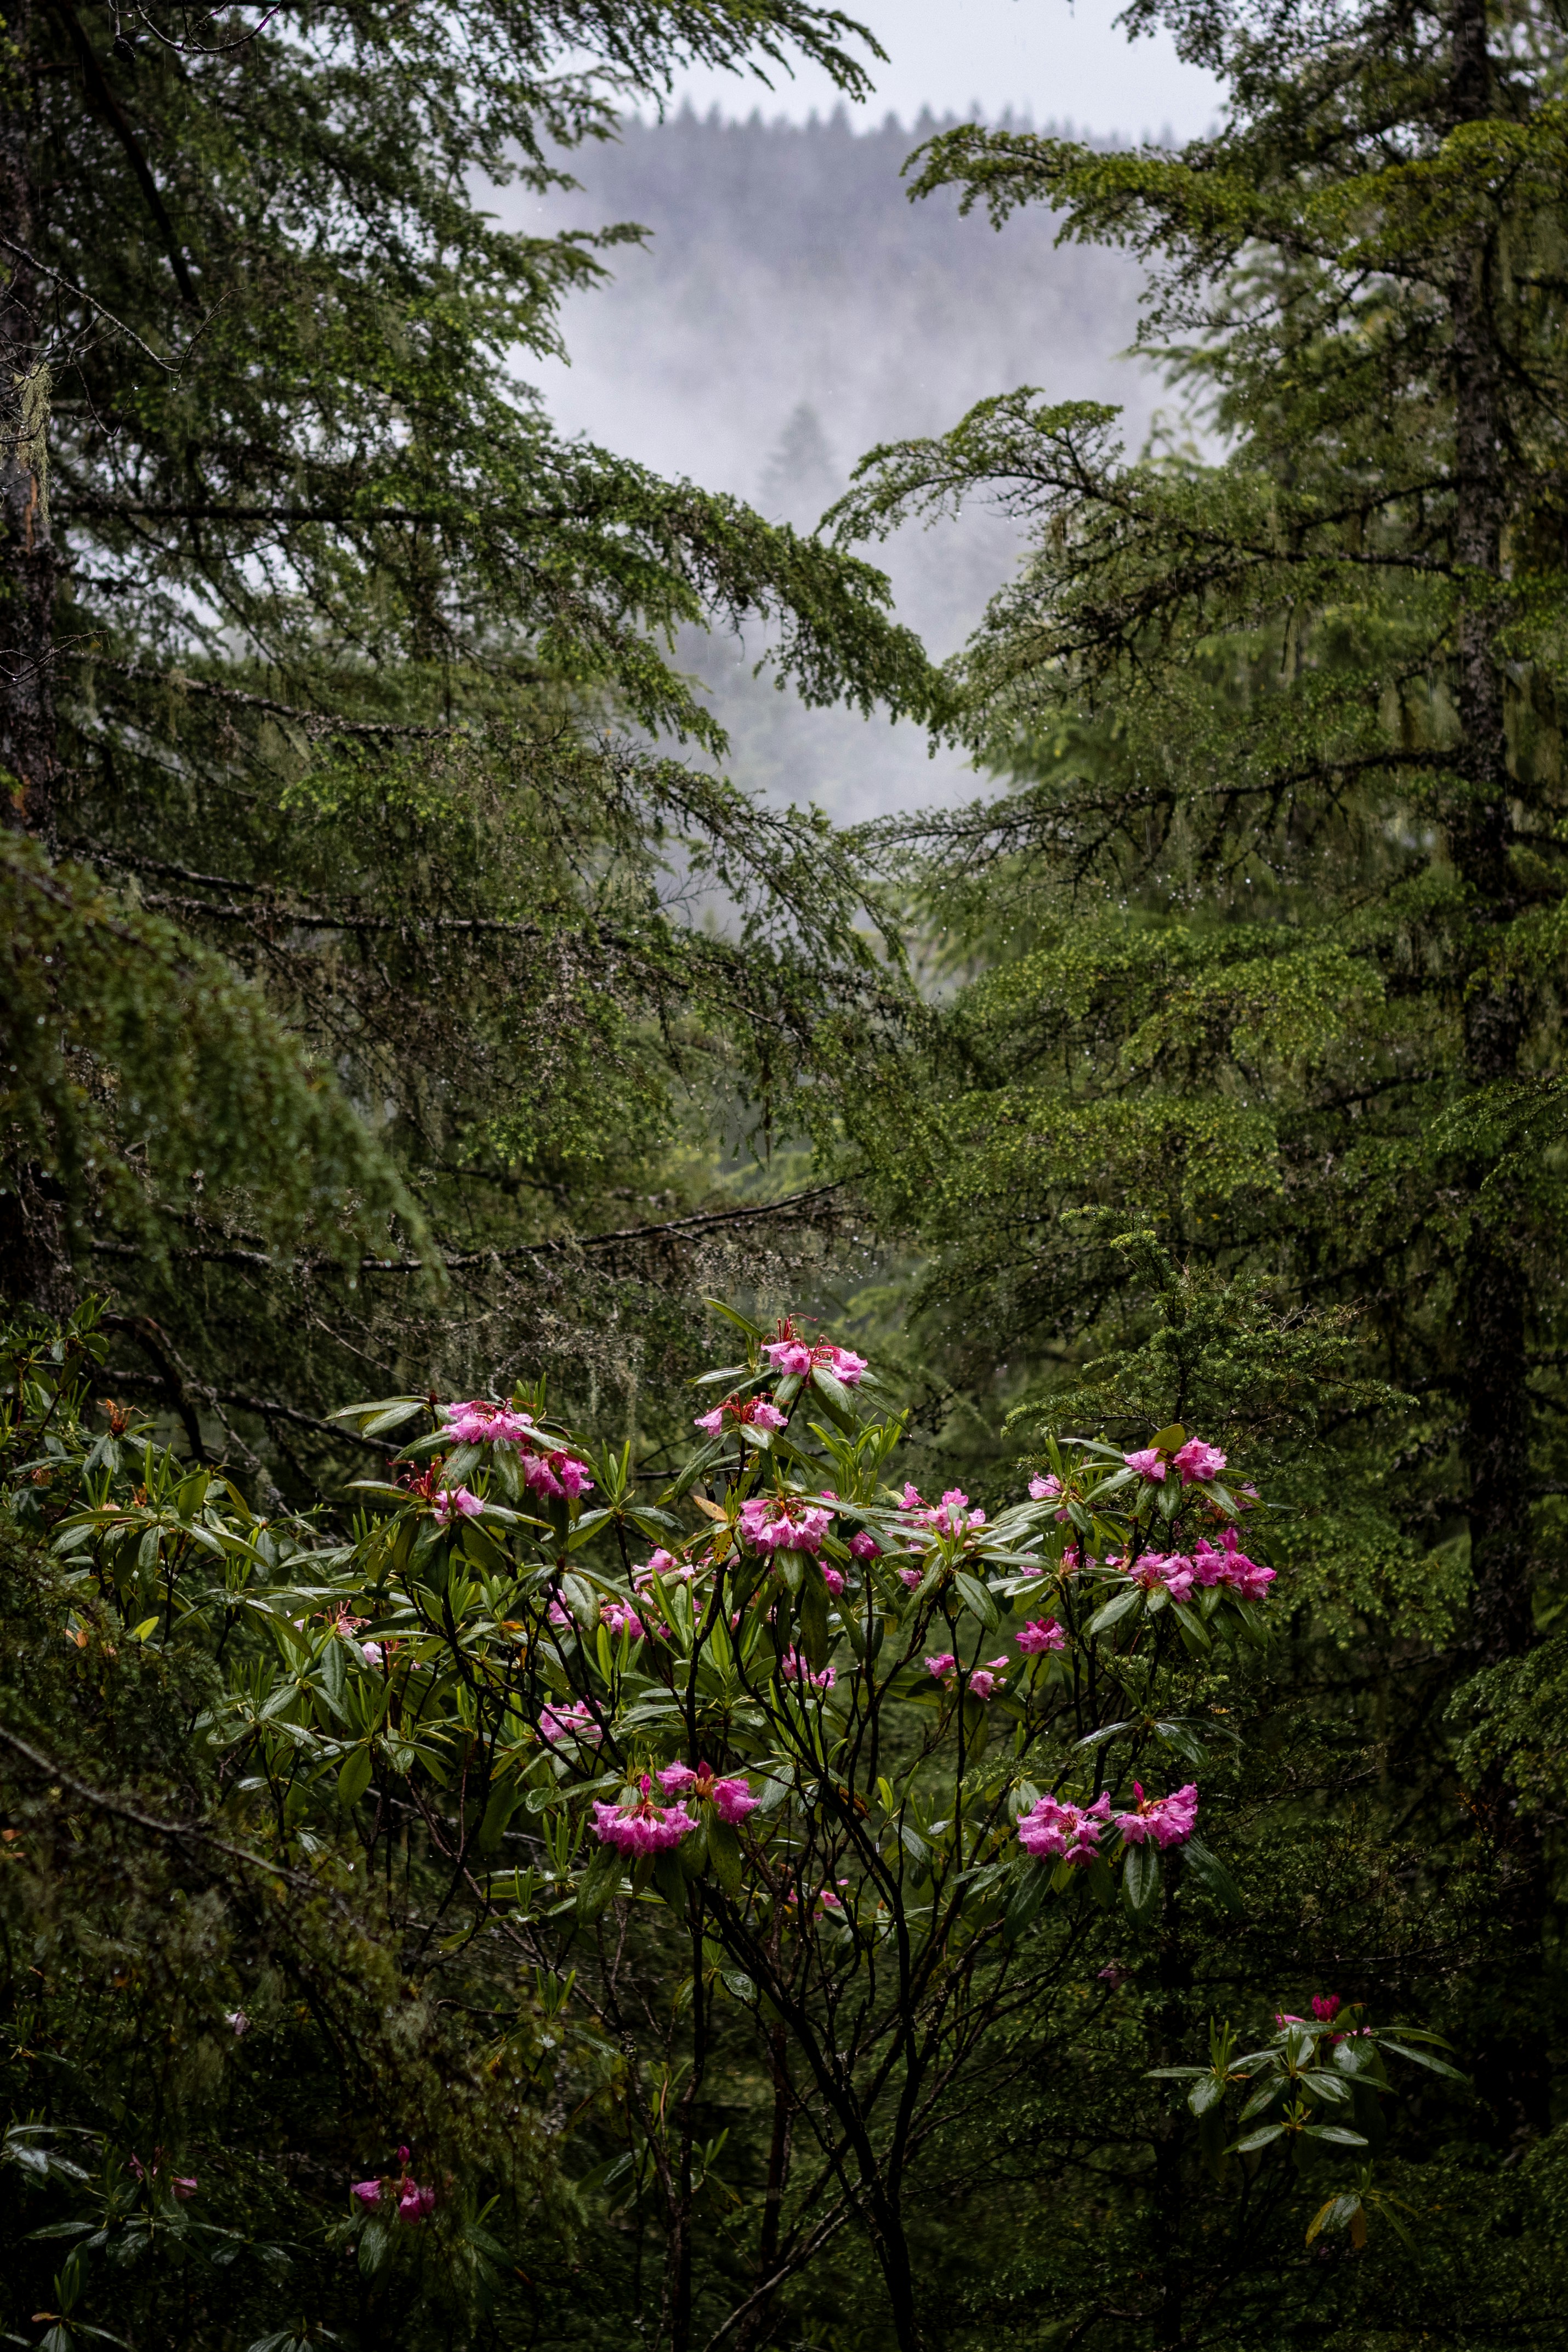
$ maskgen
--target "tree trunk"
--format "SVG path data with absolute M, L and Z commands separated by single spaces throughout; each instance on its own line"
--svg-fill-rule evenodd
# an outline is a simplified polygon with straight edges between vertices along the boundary
M 36 229 L 29 156 L 31 0 L 9 0 L 3 12 L 7 54 L 0 99 L 0 805 L 11 828 L 29 832 L 52 851 L 56 831 L 58 772 L 52 640 L 55 563 L 48 520 L 47 470 L 49 373 L 38 314 L 48 291 L 32 261 Z M 14 1164 L 0 1197 L 0 1294 L 57 1317 L 68 1313 L 74 1296 L 63 1202 L 43 1169 Z
M 1458 626 L 1457 700 L 1463 733 L 1464 798 L 1448 829 L 1456 869 L 1467 893 L 1469 943 L 1465 970 L 1464 1053 L 1466 1079 L 1476 1090 L 1507 1085 L 1517 1075 L 1525 1019 L 1521 989 L 1510 975 L 1495 968 L 1494 947 L 1513 912 L 1510 793 L 1502 679 L 1492 646 L 1499 616 L 1484 583 L 1500 581 L 1506 499 L 1499 348 L 1489 312 L 1494 257 L 1489 236 L 1468 238 L 1458 256 L 1450 289 L 1451 360 L 1455 409 L 1455 554 L 1479 580 L 1464 597 Z M 1505 1213 L 1476 1213 L 1459 1275 L 1460 1400 L 1475 1587 L 1475 1644 L 1489 1662 L 1521 1652 L 1530 1643 L 1529 1413 L 1525 1356 L 1528 1292 L 1519 1240 Z M 1493 102 L 1485 0 L 1455 0 L 1451 26 L 1450 118 L 1455 125 L 1485 119 Z M 1489 1171 L 1479 1156 L 1465 1171 L 1472 1198 Z
M 32 262 L 36 232 L 29 156 L 28 82 L 32 0 L 13 0 L 5 9 L 7 89 L 0 121 L 0 266 L 6 280 L 0 299 L 0 751 L 12 820 L 53 846 L 58 775 L 52 637 L 56 565 L 49 528 L 46 454 L 50 388 L 47 350 L 40 335 L 40 310 L 48 290 Z

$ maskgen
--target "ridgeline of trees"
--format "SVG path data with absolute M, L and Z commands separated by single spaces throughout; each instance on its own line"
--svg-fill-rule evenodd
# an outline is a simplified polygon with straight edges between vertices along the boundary
M 56 2 L 7 20 L 1 574 L 2 943 L 0 1844 L 0 2316 L 19 2345 L 749 2347 L 1552 2347 L 1563 2338 L 1563 677 L 1568 27 L 1542 5 L 1148 5 L 1230 93 L 1222 127 L 1179 152 L 1114 151 L 1005 125 L 933 129 L 909 190 L 994 226 L 996 283 L 1021 207 L 1146 271 L 1142 336 L 1194 427 L 1135 447 L 1108 404 L 1003 384 L 948 430 L 874 449 L 816 532 L 790 501 L 835 456 L 798 415 L 756 510 L 556 432 L 520 382 L 620 233 L 508 230 L 474 205 L 484 179 L 555 200 L 568 159 L 680 66 L 805 55 L 861 88 L 857 28 L 802 2 L 127 18 Z M 747 793 L 673 638 L 750 625 L 805 700 L 914 719 L 989 779 L 975 803 L 845 830 Z M 962 653 L 933 667 L 864 548 L 980 501 L 1028 541 Z

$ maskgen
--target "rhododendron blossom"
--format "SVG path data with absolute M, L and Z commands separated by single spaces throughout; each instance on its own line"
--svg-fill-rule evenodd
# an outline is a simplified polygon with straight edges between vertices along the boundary
M 646 1630 L 634 1607 L 628 1602 L 612 1600 L 600 1603 L 600 1621 L 614 1637 L 625 1632 L 634 1643 L 643 1641 Z
M 471 1444 L 540 1443 L 540 1433 L 529 1415 L 513 1407 L 478 1399 L 443 1405 L 438 1409 L 448 1433 L 456 1442 Z
M 1223 1529 L 1218 1549 L 1200 1538 L 1194 1558 L 1194 1570 L 1200 1583 L 1207 1587 L 1222 1582 L 1230 1585 L 1242 1598 L 1257 1601 L 1264 1599 L 1271 1583 L 1276 1580 L 1276 1570 L 1254 1561 L 1239 1551 L 1237 1533 L 1233 1527 Z
M 484 1507 L 480 1499 L 464 1486 L 454 1489 L 441 1489 L 437 1491 L 432 1499 L 435 1515 L 442 1524 L 449 1524 L 453 1517 L 469 1517 L 480 1515 Z
M 1226 1467 L 1226 1456 L 1224 1452 L 1197 1439 L 1191 1439 L 1173 1455 L 1173 1465 L 1186 1483 L 1212 1480 Z
M 987 1665 L 972 1669 L 968 1674 L 965 1685 L 968 1695 L 983 1701 L 990 1699 L 1010 1661 L 1007 1657 L 1002 1656 L 989 1662 Z M 959 1683 L 956 1657 L 951 1652 L 926 1656 L 925 1664 L 931 1675 L 942 1680 L 948 1688 L 957 1689 Z
M 825 1583 L 830 1594 L 836 1598 L 841 1596 L 845 1587 L 845 1578 L 841 1571 L 828 1564 L 822 1564 L 821 1572 Z
M 852 1557 L 858 1559 L 866 1560 L 881 1557 L 881 1548 L 868 1530 L 862 1528 L 855 1533 L 849 1539 L 847 1548 Z
M 823 1341 L 809 1343 L 795 1332 L 792 1320 L 786 1318 L 779 1325 L 778 1337 L 762 1349 L 774 1372 L 784 1376 L 807 1377 L 813 1370 L 826 1370 L 847 1388 L 859 1384 L 868 1368 L 868 1360 L 854 1352 Z
M 758 1806 L 759 1800 L 752 1795 L 744 1776 L 718 1778 L 705 1760 L 694 1768 L 679 1762 L 660 1769 L 658 1778 L 668 1797 L 693 1798 L 712 1804 L 720 1820 L 733 1824 L 741 1822 Z
M 1107 1825 L 1111 1802 L 1107 1791 L 1090 1805 L 1084 1808 L 1047 1792 L 1017 1822 L 1017 1834 L 1025 1852 L 1037 1858 L 1065 1860 L 1075 1864 L 1088 1864 L 1097 1859 L 1099 1840 Z
M 787 1416 L 767 1399 L 759 1397 L 745 1399 L 731 1395 L 705 1415 L 696 1417 L 694 1426 L 714 1436 L 720 1435 L 725 1428 L 743 1429 L 755 1426 L 770 1432 L 784 1429 L 787 1424 Z
M 1180 1603 L 1189 1599 L 1194 1583 L 1194 1561 L 1184 1555 L 1174 1554 L 1164 1556 L 1151 1552 L 1141 1555 L 1127 1573 L 1147 1591 L 1163 1585 L 1173 1602 Z M 1108 1560 L 1107 1565 L 1121 1565 L 1119 1561 Z
M 625 1795 L 616 1805 L 596 1800 L 594 1804 L 594 1827 L 600 1841 L 624 1853 L 637 1854 L 656 1853 L 675 1847 L 700 1825 L 681 1803 L 664 1808 L 652 1797 L 652 1778 L 645 1772 L 638 1782 L 639 1794 L 628 1801 Z
M 1186 1843 L 1194 1831 L 1199 1799 L 1195 1784 L 1189 1783 L 1161 1799 L 1146 1798 L 1141 1784 L 1135 1781 L 1132 1788 L 1137 1810 L 1114 1815 L 1115 1824 L 1127 1844 L 1142 1844 L 1151 1841 L 1162 1850 Z
M 778 1672 L 780 1679 L 805 1684 L 814 1688 L 825 1690 L 832 1688 L 836 1681 L 836 1669 L 830 1664 L 816 1674 L 812 1672 L 808 1663 L 795 1648 L 790 1647 L 780 1659 Z
M 1034 1475 L 1029 1482 L 1028 1492 L 1031 1499 L 1037 1501 L 1054 1499 L 1064 1492 L 1060 1479 L 1053 1474 L 1042 1475 Z
M 568 1497 L 574 1499 L 593 1490 L 594 1483 L 588 1475 L 585 1463 L 558 1449 L 546 1454 L 524 1453 L 521 1456 L 521 1466 L 525 1486 L 529 1491 L 554 1498 Z
M 818 1552 L 830 1528 L 833 1515 L 829 1508 L 808 1503 L 804 1497 L 764 1496 L 750 1498 L 741 1506 L 741 1525 L 744 1540 L 757 1551 L 787 1549 L 814 1553 Z
M 955 1654 L 945 1652 L 926 1657 L 925 1663 L 930 1673 L 933 1677 L 942 1678 L 956 1667 Z
M 1149 1482 L 1162 1483 L 1166 1478 L 1168 1465 L 1163 1457 L 1156 1448 L 1148 1448 L 1123 1454 L 1124 1465 Z
M 578 1701 L 562 1708 L 546 1706 L 541 1712 L 538 1727 L 542 1738 L 550 1742 L 581 1738 L 598 1745 L 604 1735 L 604 1727 L 584 1701 Z
M 1034 1654 L 1062 1650 L 1066 1638 L 1063 1627 L 1056 1620 L 1027 1621 L 1016 1636 L 1019 1649 L 1026 1654 Z

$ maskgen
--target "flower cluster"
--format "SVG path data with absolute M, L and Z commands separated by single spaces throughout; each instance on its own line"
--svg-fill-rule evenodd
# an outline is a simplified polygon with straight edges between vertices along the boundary
M 1176 1470 L 1184 1485 L 1211 1481 L 1226 1467 L 1226 1456 L 1221 1450 L 1198 1439 L 1190 1439 L 1172 1456 L 1152 1446 L 1123 1454 L 1124 1465 L 1150 1483 L 1163 1483 L 1171 1467 Z
M 758 1806 L 759 1800 L 751 1793 L 749 1783 L 742 1775 L 719 1779 L 706 1761 L 700 1761 L 695 1768 L 680 1762 L 662 1769 L 657 1777 L 667 1796 L 710 1804 L 721 1821 L 732 1824 L 739 1823 Z
M 585 1702 L 581 1700 L 562 1707 L 547 1706 L 542 1709 L 538 1727 L 542 1738 L 551 1743 L 571 1740 L 583 1740 L 596 1745 L 603 1739 L 604 1727 Z
M 594 1489 L 585 1464 L 554 1444 L 541 1432 L 529 1415 L 516 1408 L 479 1399 L 450 1402 L 438 1408 L 447 1433 L 457 1443 L 516 1445 L 527 1490 L 551 1497 L 576 1497 Z
M 814 1554 L 819 1552 L 832 1522 L 832 1509 L 796 1495 L 754 1496 L 742 1503 L 740 1516 L 742 1538 L 755 1550 L 793 1549 Z
M 399 2218 L 414 2223 L 426 2217 L 436 2208 L 437 2193 L 433 2187 L 419 2184 L 407 2171 L 411 2150 L 405 2145 L 397 2149 L 399 2174 L 353 2182 L 352 2195 L 367 2206 L 378 2206 L 384 2201 L 395 2205 Z
M 459 1444 L 531 1444 L 543 1442 L 531 1418 L 514 1407 L 478 1399 L 446 1404 L 438 1409 L 450 1437 Z
M 1108 1791 L 1086 1808 L 1047 1793 L 1017 1822 L 1017 1835 L 1025 1852 L 1037 1858 L 1065 1860 L 1073 1864 L 1089 1864 L 1098 1857 L 1099 1840 L 1108 1823 L 1111 1801 Z
M 1196 1784 L 1189 1783 L 1162 1799 L 1146 1798 L 1141 1784 L 1135 1781 L 1133 1787 L 1136 1811 L 1115 1814 L 1115 1824 L 1128 1845 L 1152 1842 L 1162 1850 L 1186 1843 L 1194 1832 L 1198 1805 Z
M 694 1426 L 716 1437 L 727 1429 L 741 1430 L 759 1428 L 771 1433 L 785 1428 L 788 1417 L 768 1400 L 761 1397 L 742 1398 L 732 1394 L 709 1412 L 695 1419 Z
M 460 1486 L 455 1489 L 438 1488 L 431 1497 L 436 1517 L 444 1525 L 448 1525 L 455 1518 L 479 1517 L 484 1508 L 481 1500 L 466 1487 Z
M 1064 1647 L 1066 1636 L 1063 1627 L 1054 1619 L 1027 1621 L 1017 1635 L 1018 1647 L 1026 1655 L 1059 1651 Z
M 989 1662 L 987 1665 L 972 1669 L 968 1672 L 965 1686 L 967 1695 L 982 1701 L 988 1701 L 1005 1678 L 1005 1672 L 1011 1661 L 1004 1654 Z M 957 1660 L 952 1652 L 927 1656 L 925 1663 L 931 1675 L 942 1682 L 944 1688 L 955 1691 L 959 1686 Z
M 847 1388 L 859 1384 L 868 1368 L 868 1360 L 857 1354 L 826 1342 L 809 1343 L 796 1332 L 790 1318 L 780 1320 L 776 1339 L 764 1344 L 763 1350 L 776 1374 L 806 1377 L 815 1370 L 826 1370 Z
M 614 1637 L 626 1633 L 634 1643 L 642 1642 L 647 1631 L 631 1602 L 611 1600 L 600 1603 L 600 1622 Z
M 1206 1587 L 1226 1582 L 1243 1598 L 1259 1601 L 1266 1597 L 1269 1586 L 1276 1579 L 1276 1570 L 1252 1560 L 1239 1550 L 1237 1532 L 1233 1527 L 1223 1529 L 1217 1549 L 1200 1538 L 1194 1556 L 1194 1568 L 1198 1582 Z
M 594 1826 L 599 1841 L 626 1853 L 640 1855 L 672 1849 L 700 1825 L 680 1802 L 664 1808 L 653 1798 L 651 1775 L 642 1774 L 637 1793 L 624 1792 L 619 1803 L 594 1801 Z
M 836 1681 L 836 1670 L 830 1664 L 818 1673 L 812 1673 L 808 1663 L 793 1645 L 780 1659 L 778 1668 L 779 1679 L 792 1681 L 822 1690 L 832 1689 Z

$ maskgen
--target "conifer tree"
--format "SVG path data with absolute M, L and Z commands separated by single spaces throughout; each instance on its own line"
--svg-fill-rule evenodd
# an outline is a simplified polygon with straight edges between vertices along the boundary
M 1473 1657 L 1505 1660 L 1531 1642 L 1531 1571 L 1555 1569 L 1560 1438 L 1562 832 L 1564 40 L 1549 7 L 1170 4 L 1131 9 L 1134 32 L 1161 23 L 1230 93 L 1221 128 L 1181 152 L 1107 153 L 1028 132 L 960 128 L 922 150 L 914 192 L 955 185 L 999 224 L 1026 201 L 1060 207 L 1064 236 L 1130 247 L 1152 273 L 1145 341 L 1188 392 L 1216 459 L 1173 445 L 1126 457 L 1110 410 L 1021 391 L 981 403 L 948 437 L 873 452 L 839 514 L 847 536 L 987 495 L 1035 527 L 1034 551 L 954 667 L 958 732 L 1012 783 L 1002 800 L 923 824 L 952 954 L 995 966 L 958 1000 L 944 1097 L 918 1128 L 862 1129 L 894 1200 L 948 1251 L 949 1296 L 990 1298 L 984 1340 L 1078 1364 L 1118 1312 L 1145 1313 L 1144 1254 L 1110 1245 L 1131 1227 L 1153 1223 L 1214 1295 L 1268 1292 L 1279 1318 L 1353 1311 L 1363 1373 L 1393 1384 L 1403 1407 L 1325 1394 L 1317 1426 L 1339 1428 L 1339 1488 L 1357 1439 L 1384 1539 L 1414 1566 L 1458 1541 L 1474 1570 Z M 1237 1319 L 1227 1360 L 1233 1410 L 1260 1410 L 1262 1356 Z M 1279 1383 L 1301 1405 L 1300 1364 Z
M 564 159 L 689 64 L 777 71 L 802 58 L 861 89 L 853 21 L 802 0 L 701 5 L 523 0 L 497 11 L 351 5 L 210 15 L 52 1 L 11 11 L 4 92 L 5 445 L 0 755 L 7 772 L 4 1286 L 57 1307 L 96 1272 L 120 1285 L 132 1379 L 226 1447 L 222 1413 L 270 1405 L 270 1431 L 310 1443 L 351 1360 L 392 1364 L 415 1330 L 492 1364 L 521 1327 L 572 1339 L 560 1303 L 521 1279 L 585 1232 L 656 1223 L 685 1089 L 785 1095 L 826 1014 L 880 994 L 853 874 L 815 824 L 767 816 L 682 746 L 721 753 L 720 730 L 667 655 L 679 625 L 764 616 L 783 667 L 807 698 L 919 707 L 926 688 L 919 648 L 888 620 L 882 577 L 722 499 L 556 435 L 515 366 L 558 347 L 557 309 L 634 227 L 541 237 L 502 228 L 484 206 L 486 186 L 568 187 Z M 694 885 L 739 908 L 733 936 L 693 929 L 681 908 Z M 637 1244 L 616 1241 L 602 1316 L 615 1322 Z M 470 1296 L 438 1308 L 423 1286 L 443 1264 Z

